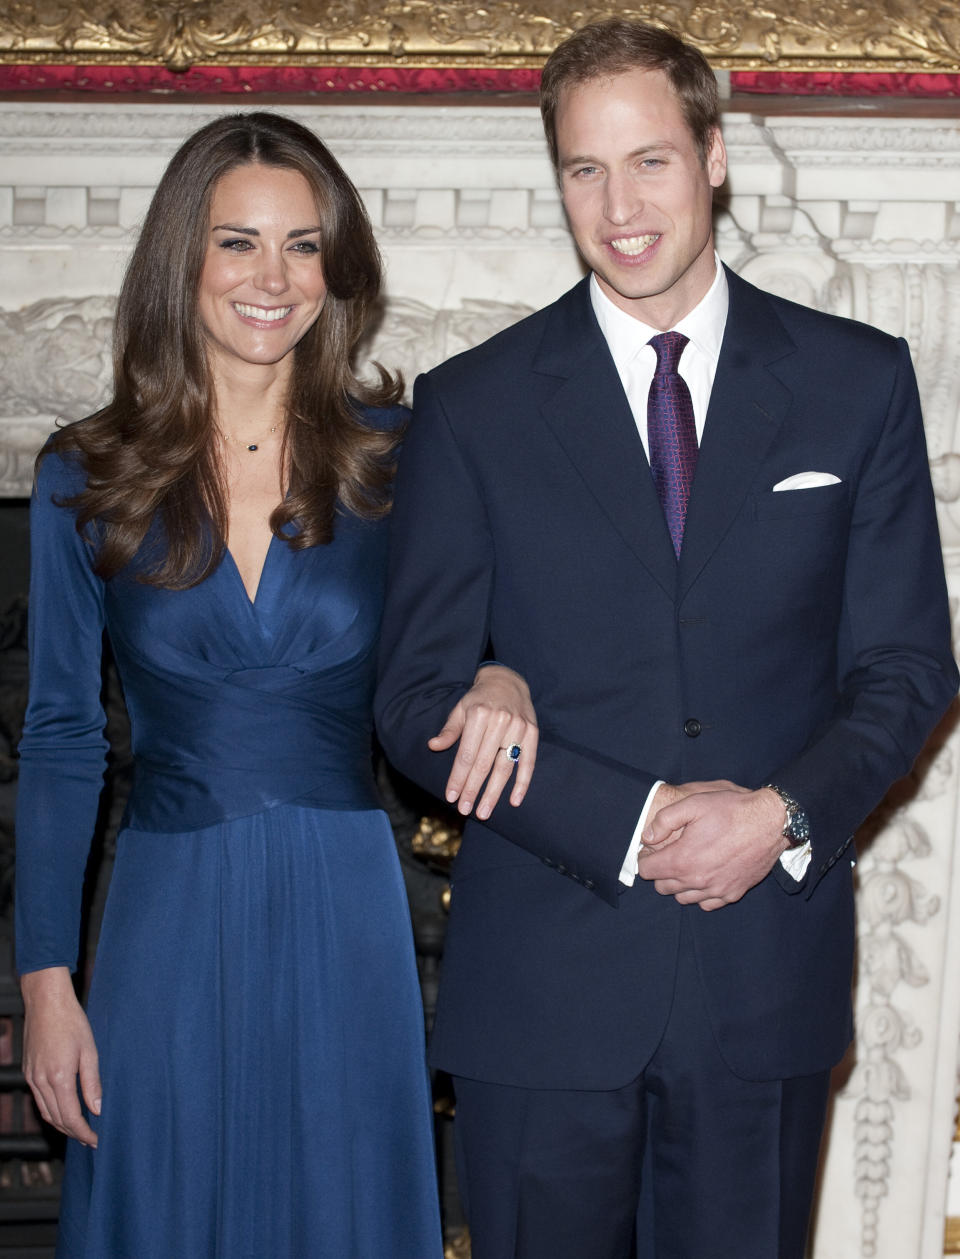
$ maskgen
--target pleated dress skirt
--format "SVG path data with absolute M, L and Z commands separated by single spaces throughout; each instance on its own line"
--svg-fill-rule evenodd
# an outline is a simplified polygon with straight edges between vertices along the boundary
M 122 832 L 87 1006 L 100 1056 L 103 1096 L 96 1151 L 68 1142 L 57 1259 L 437 1259 L 441 1257 L 429 1089 L 424 1060 L 422 1016 L 407 901 L 387 817 L 375 810 L 349 812 L 286 805 L 186 834 Z

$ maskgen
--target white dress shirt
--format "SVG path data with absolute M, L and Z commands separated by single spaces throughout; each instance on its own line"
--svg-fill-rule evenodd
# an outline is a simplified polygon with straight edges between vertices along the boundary
M 590 281 L 590 296 L 594 312 L 620 378 L 648 459 L 647 410 L 648 393 L 657 365 L 657 354 L 648 342 L 663 330 L 649 326 L 620 308 L 603 292 L 594 273 Z M 698 445 L 701 441 L 725 329 L 729 303 L 728 287 L 724 271 L 717 256 L 715 277 L 708 291 L 698 304 L 672 328 L 689 338 L 677 368 L 688 387 L 692 400 Z M 635 882 L 638 856 L 642 846 L 642 832 L 655 794 L 662 781 L 658 779 L 648 794 L 621 869 L 619 881 L 631 887 Z M 802 878 L 810 861 L 810 844 L 787 850 L 780 859 L 786 871 L 797 879 Z

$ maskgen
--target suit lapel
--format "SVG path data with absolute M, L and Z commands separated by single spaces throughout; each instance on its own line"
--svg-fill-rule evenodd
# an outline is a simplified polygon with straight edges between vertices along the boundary
M 542 344 L 534 362 L 534 371 L 559 379 L 558 388 L 541 407 L 542 415 L 618 533 L 672 599 L 676 591 L 677 565 L 663 514 L 652 480 L 644 449 L 612 358 L 592 312 L 587 279 L 554 305 Z
M 792 401 L 792 392 L 776 374 L 775 363 L 796 349 L 764 294 L 728 271 L 730 304 L 722 348 L 713 387 L 687 515 L 679 568 L 678 600 L 683 597 L 735 519 Z
M 776 363 L 796 350 L 766 296 L 728 270 L 729 312 L 688 510 L 679 568 L 649 470 L 649 465 L 614 363 L 592 312 L 587 278 L 555 304 L 533 367 L 538 372 L 558 379 L 558 387 L 540 411 L 617 532 L 671 598 L 681 600 L 734 521 L 794 397 L 777 372 Z

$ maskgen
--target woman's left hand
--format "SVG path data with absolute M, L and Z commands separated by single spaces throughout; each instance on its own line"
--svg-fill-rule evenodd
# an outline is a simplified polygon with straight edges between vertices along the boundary
M 446 785 L 445 798 L 450 803 L 456 802 L 458 811 L 465 816 L 470 813 L 482 788 L 475 815 L 482 820 L 489 817 L 516 767 L 516 778 L 509 798 L 511 805 L 518 806 L 524 798 L 534 770 L 538 739 L 537 719 L 526 682 L 520 675 L 501 665 L 489 664 L 478 670 L 472 687 L 452 709 L 442 730 L 428 742 L 433 751 L 447 750 L 460 739 L 456 757 Z M 519 758 L 513 759 L 507 752 L 514 744 L 520 748 Z

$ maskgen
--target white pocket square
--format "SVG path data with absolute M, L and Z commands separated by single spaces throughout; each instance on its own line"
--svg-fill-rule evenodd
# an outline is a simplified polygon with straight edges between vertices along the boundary
M 800 490 L 825 486 L 840 483 L 840 478 L 830 473 L 811 471 L 794 474 L 773 486 L 773 492 L 781 491 Z

